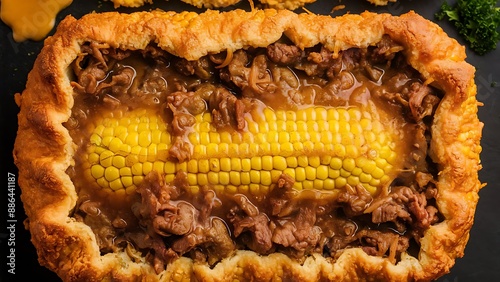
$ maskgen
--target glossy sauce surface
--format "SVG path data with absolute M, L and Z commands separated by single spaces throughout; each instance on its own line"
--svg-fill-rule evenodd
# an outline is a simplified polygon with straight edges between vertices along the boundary
M 3 0 L 1 2 L 0 13 L 2 21 L 11 27 L 13 31 L 13 37 L 15 41 L 19 42 L 30 39 L 33 40 L 40 40 L 44 39 L 54 26 L 56 15 L 63 9 L 71 4 L 73 0 Z

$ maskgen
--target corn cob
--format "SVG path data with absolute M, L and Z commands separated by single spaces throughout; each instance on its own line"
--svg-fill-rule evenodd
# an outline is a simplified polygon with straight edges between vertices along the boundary
M 194 193 L 201 185 L 211 185 L 216 190 L 230 193 L 245 192 L 256 194 L 266 193 L 284 172 L 296 179 L 294 189 L 338 189 L 348 184 L 352 186 L 360 184 L 373 194 L 393 177 L 396 164 L 395 142 L 378 119 L 372 118 L 372 114 L 355 107 L 341 108 L 311 107 L 294 111 L 276 111 L 265 107 L 262 112 L 247 115 L 245 131 L 218 131 L 211 123 L 211 113 L 204 113 L 197 116 L 193 129 L 187 136 L 193 146 L 191 159 L 180 163 L 170 160 L 169 151 L 172 141 L 166 125 L 159 117 L 144 110 L 136 110 L 98 119 L 95 123 L 87 150 L 87 173 L 90 179 L 106 190 L 129 194 L 133 192 L 145 175 L 154 170 L 164 173 L 167 182 L 172 181 L 177 171 L 184 171 Z

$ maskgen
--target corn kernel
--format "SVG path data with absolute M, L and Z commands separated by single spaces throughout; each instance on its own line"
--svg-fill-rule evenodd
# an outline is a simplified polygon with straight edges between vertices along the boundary
M 283 174 L 286 174 L 294 179 L 296 179 L 295 170 L 296 169 L 291 168 L 287 168 L 283 170 Z
M 245 158 L 241 160 L 241 165 L 242 171 L 250 171 L 252 167 L 252 164 L 251 159 L 247 158 Z
M 277 180 L 278 182 L 280 176 L 281 176 L 283 172 L 279 170 L 274 170 L 274 169 L 270 171 L 271 175 L 271 183 L 277 183 Z
M 246 185 L 250 184 L 251 183 L 250 172 L 246 171 L 245 172 L 241 172 L 240 176 L 241 184 Z
M 321 164 L 320 157 L 318 156 L 312 156 L 308 158 L 309 167 L 310 166 L 315 167 L 315 168 L 319 166 Z
M 261 159 L 262 165 L 262 169 L 268 171 L 272 170 L 273 168 L 273 157 L 271 156 L 263 156 Z
M 205 173 L 198 173 L 197 176 L 198 185 L 207 185 L 209 184 L 208 175 Z
M 174 163 L 170 162 L 165 162 L 164 169 L 164 173 L 169 174 L 174 174 L 176 171 L 176 167 Z M 141 169 L 142 171 L 142 168 Z
M 324 189 L 324 181 L 320 179 L 314 179 L 313 182 L 313 188 L 316 189 L 320 190 Z
M 286 143 L 281 144 L 280 148 L 281 152 L 281 155 L 285 157 L 291 156 L 294 152 L 294 148 L 292 144 L 293 143 L 288 142 Z
M 355 167 L 355 163 L 354 159 L 353 159 L 347 158 L 349 159 L 344 159 L 343 162 L 342 168 L 346 170 L 347 171 L 351 172 L 356 166 Z
M 308 157 L 303 155 L 299 156 L 297 158 L 298 165 L 301 167 L 307 167 L 309 164 Z
M 325 179 L 323 183 L 323 187 L 319 189 L 321 189 L 331 190 L 335 189 L 335 181 L 332 179 L 329 178 Z
M 251 166 L 252 170 L 256 170 L 258 171 L 262 170 L 262 158 L 260 157 L 252 157 L 251 160 Z
M 231 167 L 231 159 L 225 157 L 220 159 L 220 167 L 221 171 L 223 171 L 228 172 L 232 170 Z
M 326 166 L 323 165 L 319 166 L 318 166 L 316 170 L 316 177 L 319 179 L 323 180 L 328 178 L 329 170 L 330 169 Z
M 230 183 L 237 186 L 241 184 L 241 177 L 240 173 L 235 171 L 230 171 L 232 172 L 229 172 Z
M 232 143 L 232 138 L 230 133 L 225 131 L 220 133 L 220 141 L 224 143 Z
M 120 168 L 124 168 L 126 163 L 125 158 L 126 157 L 120 156 L 115 155 L 112 159 L 112 165 L 117 168 L 120 169 Z
M 219 159 L 215 158 L 211 158 L 209 159 L 210 171 L 217 172 L 219 172 L 221 168 L 220 169 L 220 164 Z
M 167 183 L 171 183 L 173 182 L 175 178 L 175 174 L 166 174 L 165 177 L 165 182 Z M 136 184 L 136 178 L 134 175 L 134 184 L 137 185 L 139 184 Z
M 363 172 L 359 175 L 359 178 L 360 182 L 365 183 L 369 183 L 371 181 L 372 177 L 371 175 Z
M 102 166 L 107 168 L 108 167 L 112 166 L 112 162 L 114 154 L 114 153 L 108 150 L 106 150 L 100 154 L 100 158 L 99 162 Z
M 184 162 L 180 163 L 176 163 L 176 171 L 180 171 L 187 172 L 187 162 Z
M 132 174 L 135 176 L 139 176 L 143 175 L 142 163 L 137 163 L 132 166 Z
M 287 162 L 285 158 L 286 157 L 280 156 L 273 156 L 272 159 L 273 157 L 272 163 L 273 161 L 273 168 L 279 170 L 283 170 L 287 168 Z
M 102 178 L 98 178 L 96 181 L 100 187 L 105 188 L 109 187 L 109 183 L 103 176 Z
M 198 184 L 197 179 L 198 181 L 197 174 L 193 173 L 187 173 L 187 181 L 191 186 L 196 185 Z
M 254 184 L 261 183 L 261 172 L 256 170 L 251 170 L 250 173 L 250 179 L 251 183 L 256 183 Z
M 266 134 L 266 138 L 265 140 L 270 143 L 277 142 L 278 142 L 278 132 L 276 131 L 270 131 L 266 133 L 267 135 Z
M 104 176 L 104 174 L 105 168 L 98 164 L 97 165 L 93 165 L 91 168 L 91 174 L 93 178 L 98 179 Z
M 147 175 L 149 173 L 153 170 L 153 163 L 149 162 L 144 162 L 142 167 L 143 171 L 143 175 Z M 186 171 L 185 169 L 184 171 Z
M 155 161 L 154 163 L 153 161 L 153 167 L 152 169 L 157 172 L 162 173 L 164 168 L 164 162 L 159 161 Z
M 232 159 L 231 157 L 231 165 L 230 163 L 231 169 L 232 171 L 236 171 L 238 172 L 242 171 L 241 159 L 233 157 Z
M 385 174 L 383 170 L 377 167 L 377 168 L 374 169 L 371 174 L 375 179 L 381 179 L 384 174 Z
M 308 190 L 313 189 L 314 187 L 314 182 L 310 180 L 304 180 L 302 184 L 303 189 Z
M 359 178 L 356 176 L 352 175 L 348 177 L 347 178 L 347 183 L 352 186 L 357 186 L 355 185 L 359 184 Z
M 288 131 L 282 131 L 284 132 L 279 132 L 278 137 L 278 143 L 283 144 L 281 143 L 286 143 L 290 141 L 290 133 L 289 135 Z
M 139 135 L 138 144 L 142 147 L 148 147 L 151 143 L 152 142 L 151 133 L 150 131 L 143 131 L 139 133 Z
M 343 168 L 342 168 L 338 171 L 340 171 L 340 176 L 344 178 L 346 178 L 351 175 L 351 173 Z
M 332 179 L 335 179 L 339 177 L 340 175 L 340 169 L 334 169 L 330 168 L 328 172 L 328 177 Z
M 342 158 L 345 157 L 346 153 L 345 147 L 343 145 L 339 144 L 335 144 L 334 147 L 334 152 L 335 156 L 340 157 L 338 158 Z
M 340 177 L 339 177 L 335 179 L 335 184 L 336 188 L 341 188 L 346 187 L 344 186 L 348 183 L 347 182 L 346 178 Z
M 107 181 L 110 182 L 120 177 L 119 171 L 116 167 L 110 166 L 111 167 L 107 167 L 104 172 L 104 175 Z
M 249 186 L 249 190 L 251 194 L 256 196 L 260 195 L 260 185 L 258 184 L 250 184 Z
M 268 186 L 272 184 L 271 172 L 269 171 L 261 171 L 260 174 L 260 183 L 263 185 Z
M 219 173 L 219 183 L 223 185 L 227 185 L 230 184 L 230 176 L 229 172 L 221 171 Z
M 208 183 L 213 185 L 218 184 L 219 184 L 219 176 L 218 172 L 216 172 L 210 171 L 208 174 Z
M 310 166 L 306 166 L 308 167 L 305 167 L 305 171 L 306 179 L 311 180 L 317 179 L 316 178 L 316 170 L 317 172 L 316 168 Z
M 104 128 L 102 133 L 101 136 L 106 137 L 108 137 L 113 136 L 114 130 L 115 129 L 111 126 L 109 126 Z
M 131 176 L 122 176 L 121 179 L 121 181 L 124 187 L 129 187 L 133 185 L 133 177 Z
M 142 183 L 143 179 L 143 176 L 133 176 L 133 179 L 134 185 L 140 185 L 138 184 Z M 167 177 L 166 176 L 165 181 L 170 182 L 174 179 L 172 178 L 173 179 L 169 181 Z
M 122 167 L 124 168 L 120 168 L 119 171 L 121 177 L 126 176 L 133 176 L 131 167 Z
M 288 157 L 286 158 L 287 166 L 287 167 L 294 168 L 298 166 L 298 162 L 297 157 L 291 156 L 293 157 Z
M 306 178 L 306 172 L 304 167 L 298 167 L 295 169 L 296 181 L 301 182 L 305 180 Z

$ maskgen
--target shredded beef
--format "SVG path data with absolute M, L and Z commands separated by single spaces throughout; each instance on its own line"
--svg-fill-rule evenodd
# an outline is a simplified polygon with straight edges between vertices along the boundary
M 377 43 L 376 47 L 371 54 L 370 58 L 373 63 L 390 63 L 394 58 L 399 51 L 403 50 L 403 47 L 394 41 L 388 36 L 384 35 L 381 40 L 381 41 Z
M 173 113 L 179 112 L 183 112 L 188 113 L 192 115 L 202 114 L 207 108 L 207 104 L 203 97 L 196 92 L 186 92 L 178 91 L 173 93 L 167 97 L 168 108 L 172 110 Z
M 271 238 L 272 234 L 269 226 L 269 218 L 254 205 L 242 194 L 238 194 L 232 197 L 237 205 L 231 209 L 228 215 L 228 218 L 234 229 L 233 231 L 235 238 L 242 237 L 242 242 L 249 248 L 261 254 L 266 254 L 271 249 L 272 245 Z
M 290 252 L 290 249 L 282 251 L 299 258 L 312 251 L 316 248 L 320 240 L 322 231 L 320 227 L 316 226 L 317 215 L 315 209 L 317 205 L 313 204 L 310 206 L 301 206 L 296 213 L 292 215 L 273 222 L 272 231 L 272 241 L 280 246 L 287 248 L 292 248 L 294 252 Z
M 194 256 L 198 260 L 206 261 L 211 265 L 212 265 L 226 257 L 227 257 L 235 250 L 235 246 L 228 232 L 227 227 L 221 219 L 215 218 L 211 218 L 208 225 L 204 226 L 198 226 L 191 232 L 172 243 L 171 249 L 180 255 L 182 255 L 197 248 L 205 251 L 203 257 L 199 256 Z
M 344 208 L 344 212 L 350 217 L 362 214 L 365 210 L 370 204 L 373 200 L 371 194 L 361 185 L 357 185 L 354 187 L 347 185 L 345 187 L 345 191 L 340 192 L 338 199 L 338 203 L 345 203 Z
M 189 61 L 183 58 L 179 58 L 175 60 L 174 65 L 178 72 L 184 75 L 188 76 L 195 75 L 200 78 L 206 80 L 211 79 L 213 72 L 213 66 L 211 62 L 208 57 L 203 57 L 198 60 L 193 61 Z
M 299 62 L 303 55 L 303 51 L 298 47 L 294 45 L 289 45 L 281 43 L 277 43 L 267 46 L 267 55 L 272 62 L 282 65 L 293 65 Z
M 402 222 L 406 222 L 412 224 L 420 231 L 425 229 L 438 220 L 436 208 L 429 206 L 427 210 L 427 200 L 424 193 L 420 193 L 409 187 L 401 186 L 399 187 L 393 187 L 389 195 L 383 197 L 379 197 L 372 205 L 369 209 L 372 215 L 372 222 L 377 223 L 392 222 L 396 224 L 398 231 L 403 232 L 406 227 Z
M 172 137 L 172 145 L 169 150 L 170 158 L 183 163 L 191 158 L 193 146 L 187 137 L 196 121 L 195 115 L 211 112 L 213 126 L 218 130 L 245 131 L 245 115 L 263 102 L 275 109 L 295 109 L 305 105 L 343 106 L 364 105 L 371 100 L 384 104 L 383 110 L 396 111 L 403 116 L 410 136 L 410 152 L 403 162 L 403 169 L 389 186 L 372 195 L 360 184 L 330 191 L 308 190 L 298 191 L 293 188 L 295 180 L 287 174 L 282 174 L 266 195 L 216 193 L 211 185 L 199 187 L 199 193 L 191 194 L 186 172 L 179 171 L 171 183 L 166 183 L 163 175 L 154 171 L 148 174 L 137 188 L 131 211 L 116 211 L 82 195 L 74 216 L 93 228 L 102 252 L 110 252 L 123 247 L 145 254 L 158 273 L 178 257 L 185 256 L 212 266 L 238 249 L 249 249 L 263 255 L 275 252 L 282 252 L 300 261 L 307 255 L 318 253 L 336 259 L 346 248 L 361 248 L 370 255 L 386 257 L 395 263 L 407 249 L 411 238 L 417 243 L 428 227 L 440 220 L 435 203 L 437 170 L 429 159 L 428 154 L 432 116 L 440 100 L 439 91 L 421 81 L 421 77 L 408 64 L 401 53 L 402 47 L 385 35 L 378 44 L 364 49 L 353 48 L 335 53 L 320 45 L 302 50 L 297 46 L 279 42 L 267 47 L 243 50 L 206 56 L 194 61 L 178 58 L 152 44 L 138 54 L 148 60 L 146 71 L 134 70 L 134 52 L 110 48 L 105 44 L 90 43 L 82 47 L 82 53 L 72 66 L 77 79 L 71 84 L 89 105 L 103 104 L 109 108 L 127 106 L 132 109 L 139 106 L 158 107 Z M 76 103 L 68 127 L 76 128 L 93 113 Z
M 431 115 L 436 107 L 440 100 L 437 96 L 433 95 L 433 90 L 428 86 L 424 85 L 420 83 L 413 83 L 410 87 L 409 100 L 409 104 L 411 112 L 415 121 L 420 121 L 425 117 Z
M 217 88 L 214 92 L 210 97 L 209 102 L 209 108 L 212 114 L 212 118 L 214 126 L 218 128 L 223 128 L 232 127 L 242 131 L 246 124 L 244 119 L 245 107 L 244 103 L 234 95 L 224 88 Z
M 188 185 L 185 173 L 178 173 L 173 184 L 167 184 L 161 175 L 154 171 L 147 175 L 137 190 L 141 195 L 142 200 L 141 204 L 136 206 L 134 210 L 140 220 L 140 224 L 145 227 L 147 234 L 143 237 L 135 235 L 135 240 L 141 240 L 140 245 L 153 244 L 155 260 L 155 269 L 164 269 L 164 265 L 176 257 L 181 256 L 191 251 L 195 248 L 202 248 L 207 250 L 205 259 L 211 264 L 215 263 L 228 256 L 235 248 L 227 227 L 222 220 L 212 217 L 210 213 L 214 203 L 213 191 L 202 191 L 201 207 L 196 208 L 193 204 L 180 199 L 184 190 Z M 161 265 L 160 261 L 166 262 Z

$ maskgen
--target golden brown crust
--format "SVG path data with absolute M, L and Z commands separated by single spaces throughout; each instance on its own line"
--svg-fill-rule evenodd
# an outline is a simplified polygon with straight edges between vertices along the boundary
M 281 9 L 286 9 L 293 10 L 306 5 L 310 3 L 316 2 L 316 0 L 256 0 L 255 3 L 259 2 L 265 5 L 270 8 Z M 184 2 L 199 8 L 219 8 L 228 7 L 237 4 L 242 0 L 181 0 Z M 114 4 L 115 8 L 122 6 L 127 7 L 139 7 L 147 3 L 152 3 L 152 0 L 111 0 Z M 366 0 L 375 5 L 380 6 L 384 6 L 391 2 L 396 2 L 396 0 Z
M 477 117 L 476 87 L 474 83 L 474 68 L 465 62 L 465 50 L 455 40 L 451 39 L 437 26 L 412 12 L 398 17 L 382 14 L 365 13 L 334 18 L 309 14 L 295 14 L 289 11 L 257 10 L 250 12 L 236 10 L 225 13 L 209 10 L 205 14 L 162 12 L 125 14 L 111 13 L 86 15 L 80 21 L 68 16 L 60 25 L 55 35 L 48 38 L 29 75 L 26 90 L 15 98 L 20 107 L 19 128 L 14 150 L 15 162 L 19 169 L 19 181 L 22 191 L 22 200 L 29 219 L 28 224 L 41 264 L 53 270 L 65 281 L 100 281 L 109 278 L 116 280 L 180 280 L 184 277 L 208 281 L 292 279 L 299 281 L 316 281 L 321 279 L 341 281 L 364 280 L 429 280 L 448 272 L 456 257 L 461 257 L 468 238 L 481 185 L 477 173 L 481 166 L 479 159 L 482 124 Z M 77 194 L 70 178 L 65 172 L 72 163 L 75 149 L 68 132 L 62 124 L 70 117 L 73 101 L 73 92 L 67 70 L 71 62 L 77 57 L 84 42 L 93 41 L 125 49 L 143 49 L 152 41 L 171 53 L 193 61 L 207 54 L 250 47 L 264 47 L 278 40 L 284 34 L 303 49 L 321 43 L 335 52 L 352 47 L 366 47 L 377 42 L 386 34 L 404 46 L 409 63 L 436 87 L 445 91 L 445 95 L 436 113 L 432 131 L 431 156 L 440 168 L 437 205 L 445 220 L 429 228 L 420 242 L 422 247 L 417 258 L 403 253 L 401 261 L 394 265 L 387 259 L 367 255 L 362 249 L 347 249 L 334 263 L 321 256 L 309 256 L 302 265 L 278 252 L 265 257 L 249 251 L 240 251 L 219 263 L 212 269 L 206 265 L 194 264 L 189 258 L 182 258 L 169 265 L 161 275 L 156 276 L 151 266 L 144 261 L 134 262 L 125 253 L 112 253 L 101 256 L 95 237 L 90 228 L 69 216 L 77 201 Z

